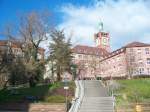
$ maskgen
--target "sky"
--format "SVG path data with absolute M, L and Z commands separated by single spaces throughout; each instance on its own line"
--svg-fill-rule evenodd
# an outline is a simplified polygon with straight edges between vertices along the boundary
M 21 13 L 27 13 L 31 11 L 35 11 L 48 10 L 53 13 L 52 14 L 55 21 L 56 27 L 59 29 L 64 29 L 66 36 L 68 36 L 72 35 L 72 39 L 73 45 L 83 44 L 84 45 L 94 46 L 95 45 L 94 40 L 94 33 L 98 33 L 98 29 L 97 26 L 100 21 L 103 22 L 105 31 L 110 33 L 110 43 L 112 50 L 114 50 L 123 46 L 130 42 L 137 41 L 148 43 L 150 43 L 150 1 L 148 0 L 0 0 L 0 32 L 4 30 L 4 26 L 8 23 L 18 24 L 18 17 L 17 15 Z M 4 37 L 0 36 L 0 40 Z M 44 43 L 44 45 L 48 44 L 49 43 Z

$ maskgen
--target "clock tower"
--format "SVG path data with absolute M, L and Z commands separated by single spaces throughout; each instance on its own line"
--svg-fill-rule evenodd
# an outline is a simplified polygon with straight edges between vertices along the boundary
M 101 23 L 99 24 L 100 28 L 99 26 L 99 32 L 94 35 L 95 43 L 96 43 L 96 47 L 104 49 L 109 52 L 110 52 L 110 40 L 109 33 L 104 31 L 103 30 L 103 23 Z

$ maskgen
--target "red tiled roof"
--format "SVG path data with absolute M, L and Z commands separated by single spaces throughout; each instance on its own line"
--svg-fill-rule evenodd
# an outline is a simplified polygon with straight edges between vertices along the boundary
M 12 45 L 12 47 L 17 48 L 21 45 L 21 43 L 17 41 L 10 41 Z M 7 45 L 9 41 L 7 40 L 0 40 L 0 46 L 6 46 Z
M 11 41 L 12 43 L 12 47 L 15 48 L 20 48 L 21 44 L 21 42 L 17 41 Z M 0 40 L 0 46 L 6 46 L 8 42 L 8 40 Z M 39 49 L 37 49 L 41 52 L 44 52 L 46 50 L 43 48 L 39 47 Z
M 0 46 L 5 46 L 6 45 L 8 41 L 4 40 L 0 40 Z
M 42 53 L 45 52 L 45 49 L 40 47 L 39 46 L 38 51 Z
M 110 53 L 107 54 L 109 55 L 105 55 L 106 57 L 102 60 L 101 61 L 105 60 L 112 57 L 117 55 L 125 51 L 126 48 L 137 47 L 143 47 L 150 46 L 150 44 L 139 42 L 134 42 L 130 43 L 126 45 L 123 47 L 121 47 L 121 48 L 114 51 Z
M 104 49 L 96 47 L 93 47 L 81 45 L 78 45 L 76 46 L 71 50 L 75 53 L 82 54 L 93 55 L 102 56 L 108 54 L 108 52 Z
M 104 59 L 100 60 L 103 61 L 107 59 L 115 56 L 124 52 L 125 52 L 125 47 L 123 47 L 121 48 L 116 50 L 112 52 L 107 54 L 107 55 L 104 56 Z
M 139 42 L 134 42 L 130 43 L 123 47 L 129 48 L 130 47 L 141 47 L 150 46 L 150 44 Z

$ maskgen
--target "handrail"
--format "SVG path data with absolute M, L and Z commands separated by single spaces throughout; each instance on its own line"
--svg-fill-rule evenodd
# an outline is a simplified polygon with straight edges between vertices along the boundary
M 84 93 L 83 83 L 80 79 L 80 81 L 75 81 L 76 87 L 75 98 L 72 102 L 72 105 L 69 111 L 70 112 L 78 112 L 79 109 L 81 105 L 83 99 Z
M 107 82 L 107 87 L 109 95 L 112 97 L 113 101 L 113 112 L 115 112 L 116 101 L 115 98 L 113 88 L 110 89 L 110 82 Z M 111 79 L 111 81 L 112 81 L 112 80 Z
M 72 105 L 70 109 L 69 108 L 69 112 L 74 112 L 74 111 L 76 107 L 76 101 L 79 97 L 79 82 L 77 81 L 75 81 L 76 86 L 75 95 L 75 99 L 72 100 Z
M 81 92 L 79 100 L 79 104 L 78 111 L 80 108 L 83 100 L 84 94 L 84 84 L 82 79 L 79 83 L 80 84 L 80 88 Z

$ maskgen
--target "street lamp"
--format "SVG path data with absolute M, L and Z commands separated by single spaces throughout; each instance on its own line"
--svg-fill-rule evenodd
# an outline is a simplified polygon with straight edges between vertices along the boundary
M 66 112 L 67 112 L 68 108 L 68 104 L 67 100 L 69 99 L 67 99 L 68 93 L 68 88 L 69 90 L 68 83 L 68 79 L 66 71 L 64 74 L 64 83 L 65 95 L 65 100 L 66 108 Z

